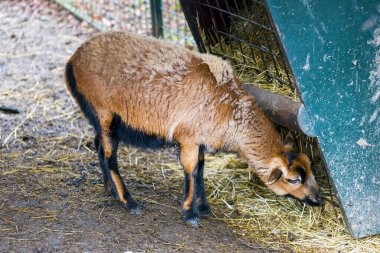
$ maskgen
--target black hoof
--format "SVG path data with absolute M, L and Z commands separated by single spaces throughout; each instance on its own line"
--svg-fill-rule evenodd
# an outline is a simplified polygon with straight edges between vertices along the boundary
M 115 193 L 115 191 L 113 189 L 109 190 L 106 189 L 106 191 L 109 195 L 110 196 L 114 199 L 117 199 L 118 197 L 117 193 Z
M 129 213 L 135 215 L 139 215 L 143 213 L 142 208 L 139 206 L 129 209 L 128 210 Z
M 201 226 L 200 219 L 197 217 L 196 217 L 186 220 L 186 224 L 189 225 L 194 228 L 199 228 Z
M 123 206 L 128 210 L 129 213 L 134 215 L 138 215 L 143 213 L 142 208 L 143 207 L 136 202 L 129 202 Z
M 212 215 L 211 212 L 207 212 L 209 213 L 201 213 L 201 217 L 203 218 L 207 218 L 205 219 L 210 218 L 211 218 Z
M 202 217 L 210 217 L 211 215 L 211 209 L 209 205 L 207 204 L 203 204 L 199 206 L 198 207 L 199 213 L 200 213 Z

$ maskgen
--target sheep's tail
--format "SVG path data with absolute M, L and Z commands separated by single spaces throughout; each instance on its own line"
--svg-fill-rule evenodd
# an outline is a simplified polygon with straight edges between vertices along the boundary
M 69 61 L 66 65 L 64 74 L 67 87 L 69 91 L 76 101 L 85 115 L 89 121 L 91 125 L 93 125 L 97 133 L 99 133 L 101 129 L 100 130 L 100 126 L 98 118 L 96 112 L 94 108 L 85 98 L 82 93 L 81 94 L 77 88 L 77 84 L 76 80 L 72 63 Z

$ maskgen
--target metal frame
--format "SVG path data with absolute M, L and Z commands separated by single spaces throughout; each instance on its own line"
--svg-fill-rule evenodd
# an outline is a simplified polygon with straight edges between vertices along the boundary
M 151 11 L 152 23 L 152 32 L 153 36 L 158 37 L 163 37 L 164 34 L 163 29 L 164 24 L 163 23 L 163 15 L 162 10 L 163 12 L 162 0 L 150 0 Z

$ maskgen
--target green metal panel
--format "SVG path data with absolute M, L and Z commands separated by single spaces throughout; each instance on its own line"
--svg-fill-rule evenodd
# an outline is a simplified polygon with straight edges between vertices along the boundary
M 357 238 L 380 233 L 380 4 L 379 0 L 357 1 L 303 0 L 297 1 L 267 0 L 269 9 L 278 28 L 280 36 L 294 73 L 306 108 L 314 125 L 314 129 L 318 139 L 325 160 L 339 197 L 351 235 Z

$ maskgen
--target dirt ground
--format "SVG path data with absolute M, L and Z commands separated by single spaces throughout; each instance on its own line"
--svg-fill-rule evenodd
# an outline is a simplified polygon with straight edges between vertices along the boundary
M 120 162 L 121 172 L 134 197 L 144 205 L 142 215 L 132 215 L 122 209 L 118 202 L 107 195 L 103 189 L 100 170 L 92 141 L 92 131 L 67 93 L 62 76 L 64 63 L 79 45 L 95 31 L 49 1 L 10 1 L 0 1 L 0 106 L 10 106 L 19 110 L 19 114 L 0 113 L 0 252 L 191 252 L 269 252 L 255 243 L 239 235 L 239 231 L 217 218 L 223 216 L 223 208 L 214 205 L 212 218 L 202 220 L 202 228 L 194 229 L 183 224 L 180 208 L 182 181 L 178 175 L 176 154 L 173 150 L 145 151 L 124 147 L 120 150 Z

